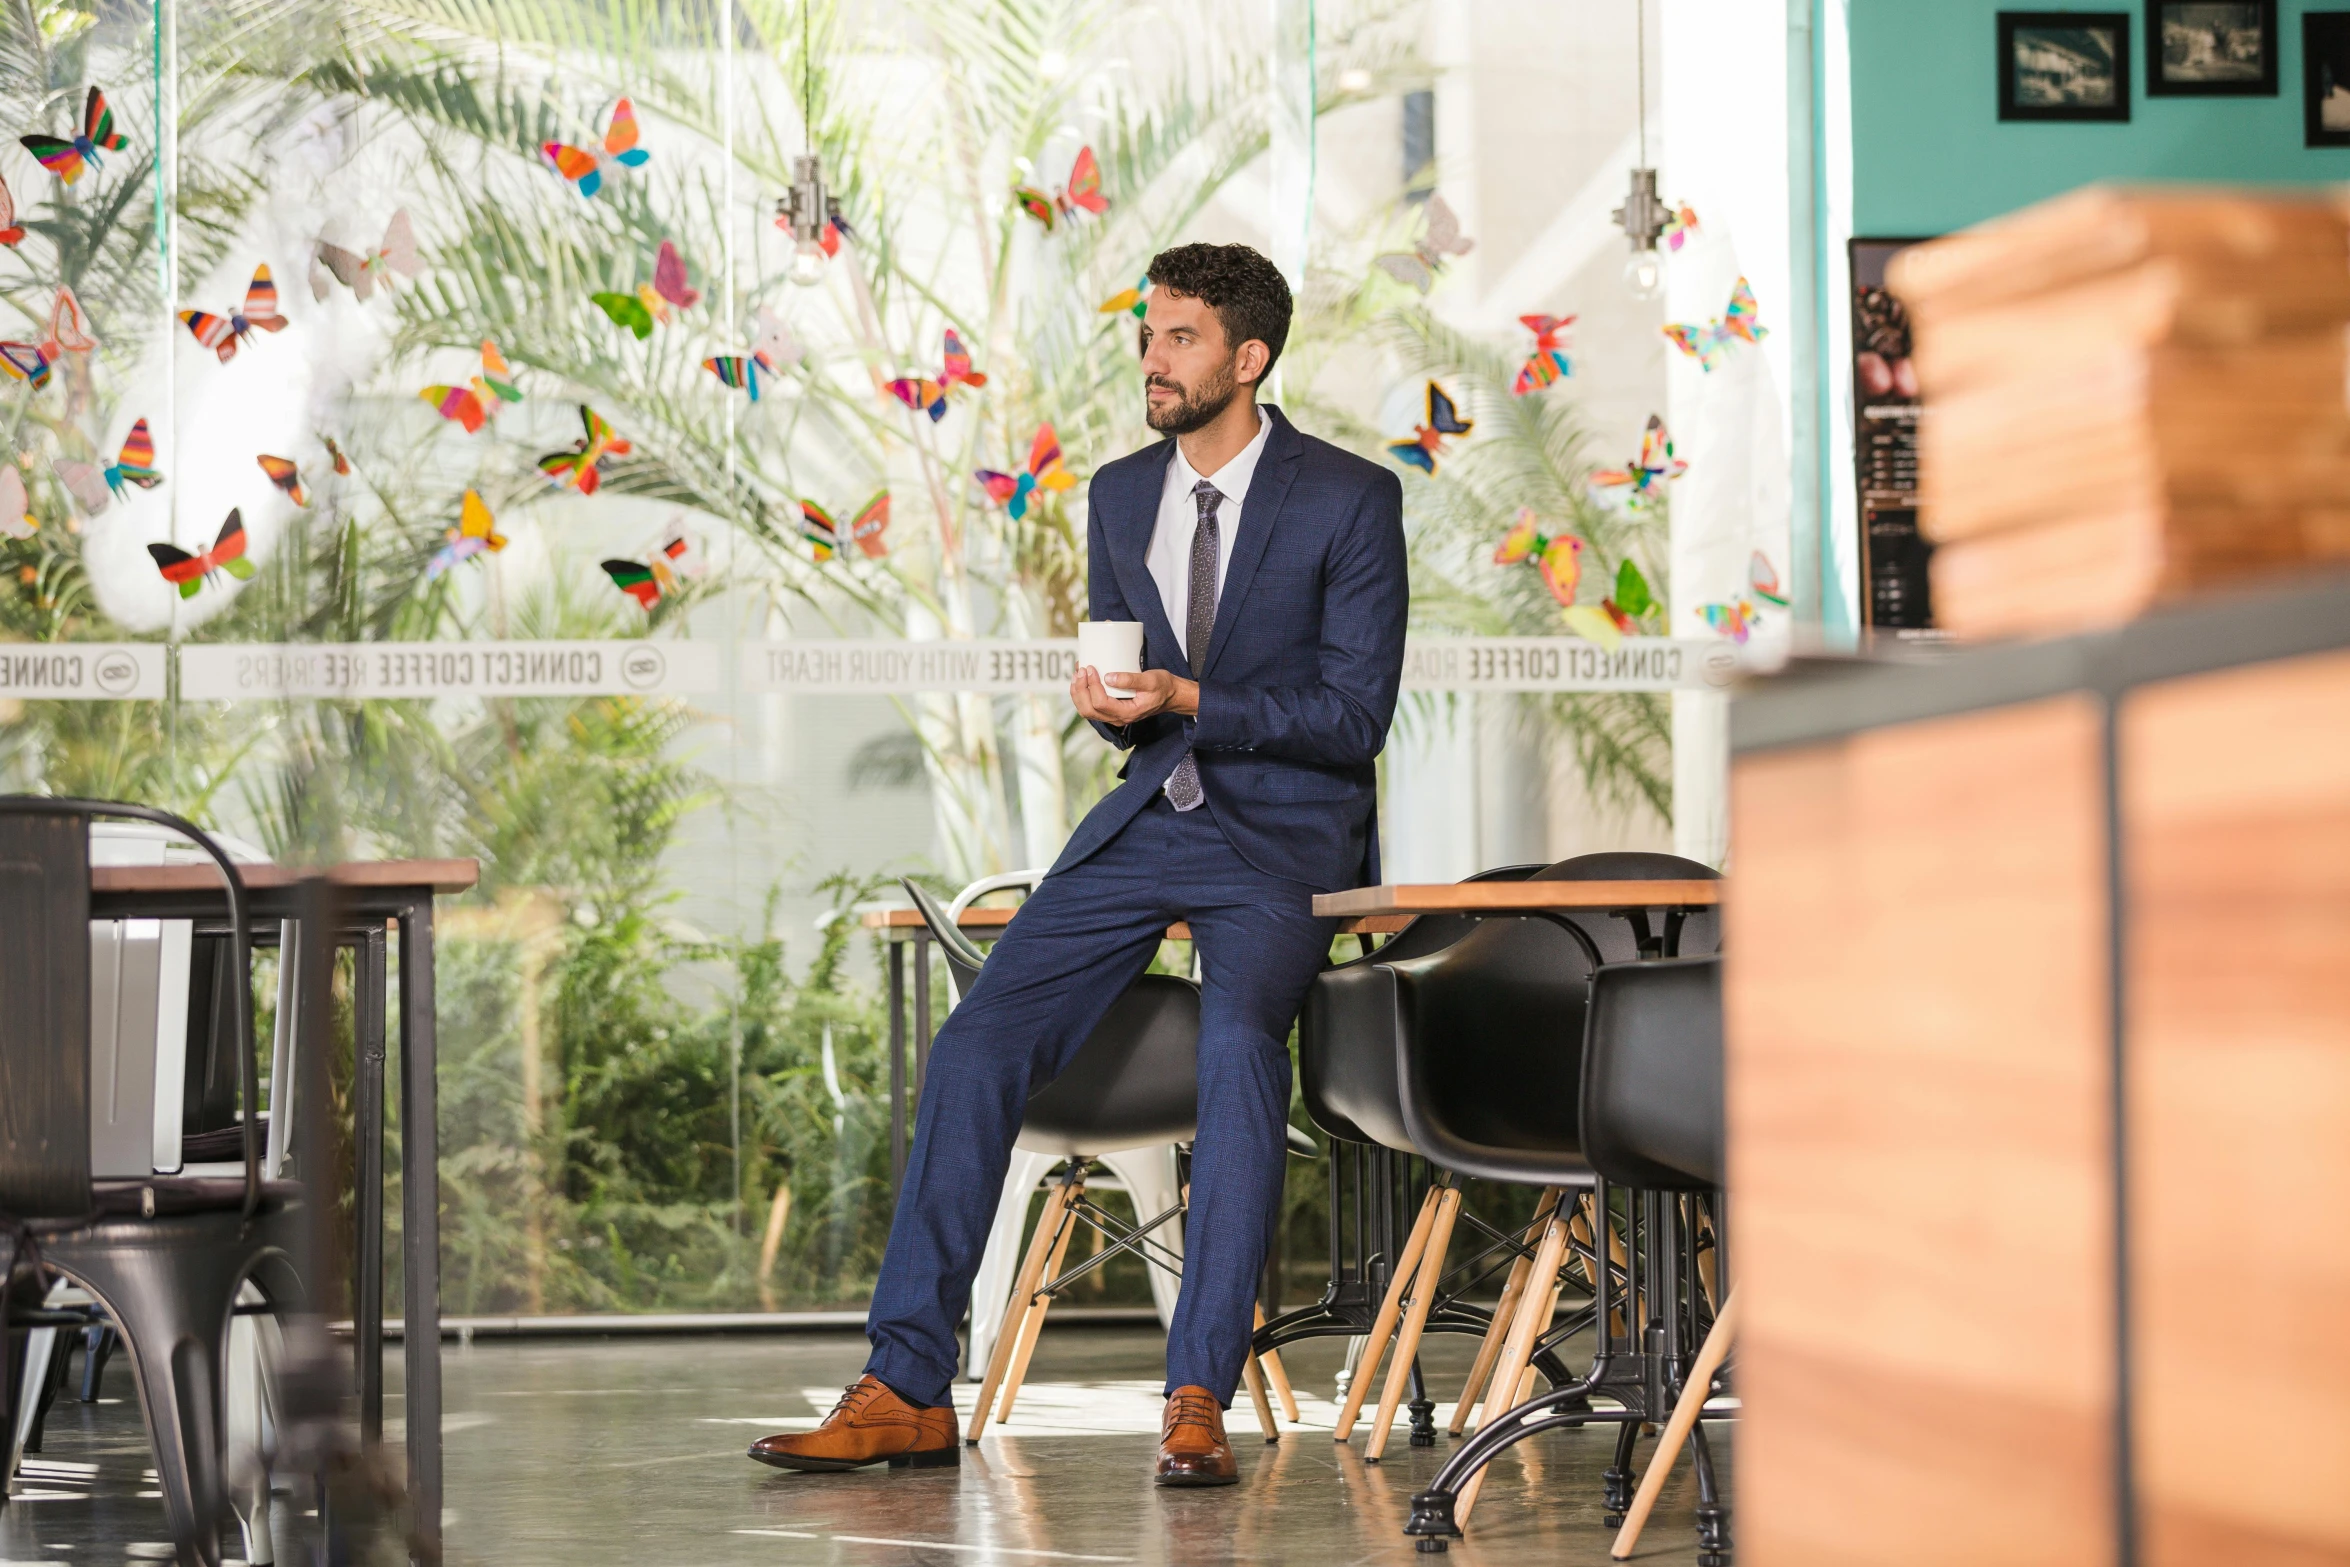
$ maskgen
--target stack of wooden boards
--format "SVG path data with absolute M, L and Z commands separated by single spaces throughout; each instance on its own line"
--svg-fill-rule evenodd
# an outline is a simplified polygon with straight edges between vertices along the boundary
M 2119 623 L 2160 602 L 2232 580 L 2350 553 L 2350 212 L 2332 196 L 2094 186 L 1898 256 L 1888 281 L 1913 318 L 1914 364 L 1927 404 L 1921 439 L 1922 528 L 1936 547 L 1931 576 L 1936 623 L 1966 637 L 2060 633 Z

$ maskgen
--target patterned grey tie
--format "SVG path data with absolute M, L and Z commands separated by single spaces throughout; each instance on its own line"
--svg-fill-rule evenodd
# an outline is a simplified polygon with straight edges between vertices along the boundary
M 1202 479 L 1194 486 L 1193 495 L 1198 511 L 1198 522 L 1191 548 L 1188 580 L 1185 653 L 1195 680 L 1208 652 L 1216 616 L 1220 531 L 1217 514 L 1222 495 L 1212 482 Z M 1205 799 L 1193 754 L 1188 749 L 1165 785 L 1165 794 L 1178 812 L 1196 809 Z

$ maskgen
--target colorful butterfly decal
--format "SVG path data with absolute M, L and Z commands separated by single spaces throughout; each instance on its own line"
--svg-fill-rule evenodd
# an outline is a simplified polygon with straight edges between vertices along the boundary
M 639 131 L 631 101 L 624 96 L 617 101 L 604 134 L 601 153 L 557 142 L 542 144 L 542 155 L 560 176 L 571 183 L 583 198 L 596 196 L 603 182 L 603 169 L 612 162 L 631 169 L 644 165 L 650 154 L 638 145 Z
M 14 341 L 0 340 L 0 371 L 10 380 L 28 382 L 35 391 L 45 387 L 51 378 L 53 367 L 51 361 L 33 344 Z
M 1660 417 L 1651 414 L 1645 427 L 1638 456 L 1626 467 L 1593 470 L 1589 482 L 1596 488 L 1626 487 L 1625 505 L 1629 508 L 1643 508 L 1661 495 L 1665 484 L 1680 477 L 1688 468 L 1687 462 L 1676 458 L 1669 432 Z
M 944 333 L 943 367 L 938 378 L 900 378 L 888 382 L 889 391 L 908 407 L 927 412 L 935 423 L 944 418 L 948 394 L 958 384 L 976 388 L 986 386 L 987 376 L 973 370 L 971 357 L 957 333 L 950 326 Z
M 504 550 L 508 540 L 495 531 L 494 517 L 476 490 L 470 488 L 463 493 L 459 526 L 445 530 L 446 544 L 428 560 L 424 579 L 429 583 L 462 562 L 479 554 Z
M 223 364 L 232 361 L 240 345 L 256 328 L 273 333 L 283 330 L 288 323 L 278 310 L 278 295 L 266 263 L 256 269 L 242 309 L 225 317 L 198 310 L 181 311 L 180 316 L 200 345 L 214 350 Z
M 1493 555 L 1493 564 L 1508 566 L 1523 563 L 1536 567 L 1555 600 L 1563 606 L 1573 606 L 1579 583 L 1584 540 L 1570 534 L 1545 535 L 1541 530 L 1538 518 L 1531 508 L 1521 508 L 1511 529 Z
M 1032 493 L 1039 489 L 1054 493 L 1068 491 L 1078 481 L 1063 467 L 1061 450 L 1054 429 L 1049 423 L 1040 425 L 1032 444 L 1026 467 L 1016 475 L 980 469 L 975 476 L 992 500 L 1005 506 L 1010 517 L 1016 521 L 1024 517 Z
M 670 318 L 670 308 L 691 309 L 703 296 L 689 285 L 686 265 L 673 242 L 664 238 L 658 249 L 653 283 L 640 285 L 632 294 L 599 291 L 590 297 L 615 323 L 632 332 L 640 341 L 650 336 L 655 323 L 666 324 Z
M 1108 201 L 1101 193 L 1100 169 L 1092 147 L 1084 146 L 1076 155 L 1067 184 L 1048 198 L 1040 188 L 1024 185 L 1015 186 L 1013 194 L 1021 209 L 1051 232 L 1059 219 L 1074 218 L 1079 210 L 1096 216 L 1107 211 Z
M 1132 287 L 1119 292 L 1097 306 L 1097 314 L 1114 315 L 1124 310 L 1139 319 L 1145 315 L 1150 282 L 1146 274 Z
M 838 551 L 840 539 L 839 528 L 828 512 L 815 502 L 803 499 L 800 503 L 802 518 L 799 531 L 810 544 L 814 561 L 820 564 L 830 561 Z
M 1392 456 L 1433 476 L 1437 471 L 1443 437 L 1469 434 L 1475 422 L 1461 418 L 1451 397 L 1433 380 L 1426 386 L 1426 422 L 1416 427 L 1414 437 L 1389 443 L 1387 449 Z
M 870 559 L 881 559 L 888 553 L 883 535 L 890 523 L 891 497 L 887 489 L 873 495 L 844 527 L 836 523 L 830 513 L 814 501 L 803 499 L 800 504 L 803 518 L 801 532 L 814 548 L 817 562 L 825 561 L 852 542 Z
M 1597 606 L 1577 605 L 1566 607 L 1562 612 L 1570 628 L 1583 638 L 1613 650 L 1625 636 L 1639 634 L 1639 621 L 1659 607 L 1644 574 L 1629 556 L 1619 566 L 1614 591 Z
M 14 197 L 4 179 L 0 179 L 0 245 L 14 246 L 20 243 L 26 235 L 26 230 L 17 223 Z M 0 524 L 4 524 L 5 519 L 0 517 Z
M 1535 351 L 1521 368 L 1511 387 L 1512 396 L 1521 396 L 1546 388 L 1573 373 L 1572 361 L 1566 351 L 1571 327 L 1579 317 L 1537 314 L 1518 317 L 1520 322 L 1536 335 Z
M 1789 598 L 1781 587 L 1777 572 L 1763 552 L 1757 550 L 1751 554 L 1749 572 L 1749 586 L 1755 598 L 1784 609 L 1789 603 Z
M 1669 249 L 1676 252 L 1682 248 L 1689 238 L 1697 233 L 1700 227 L 1699 218 L 1692 206 L 1684 203 L 1668 211 L 1664 226 L 1659 236 Z
M 114 463 L 104 466 L 62 459 L 52 462 L 53 470 L 91 517 L 104 513 L 113 498 L 123 497 L 126 483 L 147 490 L 163 484 L 163 476 L 155 466 L 155 450 L 147 419 L 141 418 L 132 425 Z
M 679 534 L 644 561 L 607 558 L 600 564 L 616 586 L 650 613 L 664 596 L 674 594 L 678 587 L 678 576 L 671 563 L 688 549 L 688 540 Z
M 602 463 L 609 457 L 629 454 L 633 449 L 630 442 L 619 437 L 605 420 L 585 405 L 580 405 L 584 434 L 570 450 L 544 455 L 537 460 L 537 465 L 557 487 L 576 489 L 580 494 L 593 494 L 600 485 Z
M 419 398 L 433 405 L 442 418 L 458 421 L 468 434 L 477 433 L 506 403 L 521 403 L 525 398 L 495 342 L 485 339 L 481 346 L 482 371 L 464 386 L 434 385 L 421 390 Z
M 231 509 L 212 547 L 196 555 L 164 543 L 150 543 L 147 548 L 165 580 L 177 585 L 181 599 L 193 598 L 214 574 L 222 572 L 241 582 L 255 576 L 255 566 L 246 556 L 247 541 L 240 510 Z
M 297 465 L 290 459 L 263 454 L 257 456 L 257 463 L 268 476 L 272 484 L 289 496 L 297 506 L 308 507 L 310 493 L 301 480 Z
M 333 436 L 321 436 L 322 442 L 331 460 L 334 471 L 340 476 L 349 476 L 352 471 L 352 464 Z
M 127 145 L 124 137 L 113 129 L 112 115 L 102 91 L 93 85 L 86 93 L 82 132 L 69 139 L 37 134 L 19 137 L 21 144 L 35 156 L 44 167 L 71 186 L 87 168 L 101 166 L 100 150 L 115 151 Z
M 88 354 L 98 346 L 87 317 L 70 287 L 61 286 L 55 296 L 43 339 L 37 346 L 41 355 L 54 365 L 62 363 L 66 352 Z
M 761 332 L 747 354 L 714 357 L 703 360 L 701 366 L 715 375 L 723 386 L 747 391 L 752 402 L 759 401 L 761 379 L 777 376 L 785 365 L 797 363 L 803 354 L 786 325 L 763 306 L 754 313 Z
M 761 398 L 760 381 L 763 376 L 773 376 L 774 366 L 758 354 L 715 356 L 702 360 L 702 367 L 712 373 L 724 387 L 746 391 L 754 404 Z
M 392 214 L 380 245 L 364 254 L 320 241 L 316 246 L 309 276 L 314 299 L 323 302 L 330 292 L 330 279 L 343 283 L 361 303 L 367 301 L 379 285 L 389 292 L 395 275 L 412 279 L 422 274 L 423 264 L 409 214 L 404 207 Z
M 1709 603 L 1701 606 L 1701 612 L 1709 627 L 1742 645 L 1747 642 L 1760 614 L 1750 601 L 1740 598 L 1726 603 Z
M 38 521 L 30 514 L 27 490 L 15 464 L 0 465 L 0 536 L 20 541 L 31 538 L 38 529 Z
M 1769 333 L 1759 322 L 1758 305 L 1746 279 L 1740 276 L 1733 288 L 1725 315 L 1702 325 L 1687 323 L 1667 324 L 1660 329 L 1685 354 L 1699 360 L 1702 369 L 1709 373 L 1738 341 L 1758 345 Z
M 1374 257 L 1374 263 L 1393 277 L 1426 295 L 1447 257 L 1465 255 L 1473 249 L 1476 241 L 1461 234 L 1458 218 L 1441 196 L 1431 193 L 1427 202 L 1424 232 L 1411 251 L 1384 253 Z

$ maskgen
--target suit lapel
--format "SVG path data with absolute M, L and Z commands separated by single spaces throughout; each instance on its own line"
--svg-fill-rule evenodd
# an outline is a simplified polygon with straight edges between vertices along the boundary
M 1266 405 L 1274 427 L 1267 436 L 1267 444 L 1242 503 L 1240 525 L 1217 604 L 1217 613 L 1205 660 L 1196 661 L 1194 679 L 1204 679 L 1232 637 L 1232 629 L 1273 531 L 1303 452 L 1303 439 L 1276 406 Z
M 1122 596 L 1145 626 L 1148 645 L 1166 650 L 1168 667 L 1172 668 L 1182 661 L 1181 643 L 1169 620 L 1156 583 L 1149 570 L 1147 555 L 1176 442 L 1170 439 L 1148 453 L 1157 460 L 1136 464 L 1133 477 L 1122 493 L 1106 498 L 1105 517 L 1110 540 L 1113 567 Z

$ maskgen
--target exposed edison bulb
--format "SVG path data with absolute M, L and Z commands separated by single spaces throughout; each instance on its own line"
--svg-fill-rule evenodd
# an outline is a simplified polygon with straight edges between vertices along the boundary
M 1632 252 L 1623 269 L 1622 275 L 1625 286 L 1634 298 L 1642 300 L 1655 299 L 1663 291 L 1665 276 L 1664 260 L 1655 249 L 1640 249 Z
M 826 274 L 828 259 L 819 240 L 808 239 L 797 242 L 787 270 L 787 277 L 792 284 L 811 288 L 822 283 Z

